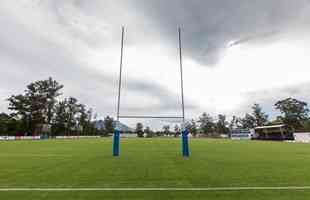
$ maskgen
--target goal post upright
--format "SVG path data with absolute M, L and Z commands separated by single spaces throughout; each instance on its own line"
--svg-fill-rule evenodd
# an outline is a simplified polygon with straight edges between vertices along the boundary
M 113 136 L 113 156 L 119 156 L 120 137 L 120 134 L 121 130 L 119 126 L 120 122 L 119 123 L 120 115 L 120 104 L 121 92 L 122 76 L 123 60 L 123 56 L 124 38 L 124 26 L 122 26 L 121 40 L 120 63 L 119 79 L 118 86 L 118 93 L 117 112 L 117 118 L 115 130 Z
M 183 76 L 183 68 L 182 49 L 181 32 L 181 28 L 179 26 L 178 30 L 179 46 L 179 55 L 180 71 L 181 87 L 181 91 L 182 109 L 182 115 L 183 119 L 182 120 L 182 153 L 183 157 L 189 157 L 189 146 L 188 137 L 189 133 L 186 127 L 185 120 L 184 95 Z
M 184 96 L 183 79 L 183 73 L 182 52 L 181 31 L 181 29 L 179 26 L 178 30 L 179 52 L 180 75 L 181 87 L 181 94 L 182 112 L 182 116 L 148 116 L 121 116 L 120 113 L 121 88 L 122 84 L 122 77 L 123 61 L 123 57 L 124 41 L 125 29 L 123 25 L 122 27 L 121 32 L 121 40 L 120 61 L 120 68 L 119 72 L 118 89 L 117 110 L 117 117 L 114 134 L 113 135 L 113 156 L 117 157 L 118 155 L 119 157 L 120 141 L 120 132 L 121 134 L 120 119 L 123 118 L 148 118 L 159 119 L 163 118 L 170 119 L 182 119 L 182 153 L 183 157 L 189 157 L 189 144 L 188 140 L 189 132 L 186 127 L 185 120 Z

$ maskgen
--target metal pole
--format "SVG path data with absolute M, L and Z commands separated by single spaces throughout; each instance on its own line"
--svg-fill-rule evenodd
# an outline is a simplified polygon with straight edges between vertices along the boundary
M 182 151 L 183 157 L 189 157 L 189 146 L 188 137 L 189 133 L 185 126 L 185 117 L 184 100 L 184 95 L 183 78 L 183 74 L 182 57 L 182 51 L 181 34 L 181 28 L 178 29 L 179 41 L 179 55 L 180 67 L 181 85 L 181 89 L 182 107 L 183 124 L 182 137 Z
M 182 58 L 182 50 L 181 35 L 181 28 L 178 29 L 179 37 L 179 55 L 180 67 L 181 83 L 181 91 L 182 105 L 182 109 L 183 123 L 185 123 L 185 116 L 184 101 L 184 96 L 183 81 L 183 73 Z
M 124 36 L 124 27 L 122 27 L 121 45 L 121 51 L 120 64 L 119 79 L 118 96 L 117 113 L 117 122 L 115 130 L 113 137 L 113 156 L 119 156 L 120 136 L 120 131 L 118 126 L 119 122 L 120 104 L 121 89 L 122 77 L 122 72 L 123 58 L 123 54 Z
M 123 53 L 124 37 L 124 27 L 122 27 L 121 45 L 121 50 L 120 54 L 121 52 L 120 63 L 119 79 L 118 95 L 118 99 L 117 112 L 117 121 L 119 121 L 120 105 L 121 88 L 122 78 L 123 57 Z

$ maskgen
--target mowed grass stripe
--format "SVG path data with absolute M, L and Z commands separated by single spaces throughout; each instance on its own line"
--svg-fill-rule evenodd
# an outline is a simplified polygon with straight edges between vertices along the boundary
M 221 187 L 199 188 L 0 188 L 0 192 L 13 191 L 44 191 L 48 192 L 53 191 L 65 191 L 63 192 L 70 191 L 233 191 L 254 190 L 310 190 L 310 186 L 289 186 L 285 187 Z

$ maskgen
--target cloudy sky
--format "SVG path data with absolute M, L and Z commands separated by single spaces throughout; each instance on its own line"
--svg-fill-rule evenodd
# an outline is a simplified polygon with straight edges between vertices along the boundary
M 5 99 L 10 95 L 23 92 L 25 85 L 35 80 L 44 79 L 50 76 L 65 85 L 64 95 L 77 97 L 81 102 L 93 108 L 101 117 L 108 114 L 114 116 L 116 112 L 117 88 L 120 51 L 121 26 L 125 26 L 124 73 L 121 109 L 121 114 L 147 114 L 162 115 L 181 114 L 177 27 L 182 27 L 186 118 L 196 117 L 204 111 L 214 115 L 221 113 L 228 115 L 242 115 L 250 110 L 252 103 L 259 103 L 272 117 L 276 114 L 272 106 L 280 98 L 293 97 L 310 102 L 310 1 L 306 0 L 191 0 L 130 0 L 126 1 L 108 0 L 1 0 L 0 5 L 0 111 L 6 111 L 7 103 Z

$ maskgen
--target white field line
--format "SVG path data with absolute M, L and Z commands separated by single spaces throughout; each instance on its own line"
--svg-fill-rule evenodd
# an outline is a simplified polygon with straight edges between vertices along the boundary
M 48 192 L 53 191 L 57 192 L 76 191 L 241 191 L 248 190 L 246 191 L 257 190 L 310 190 L 310 186 L 280 186 L 278 187 L 208 187 L 186 188 L 188 187 L 182 188 L 170 187 L 148 188 L 139 187 L 135 188 L 108 188 L 104 187 L 90 188 L 79 188 L 71 187 L 57 188 L 59 187 L 51 188 L 44 188 L 46 187 L 38 188 L 18 188 L 20 187 L 14 188 L 0 188 L 0 192 L 17 191 L 44 191 Z
M 56 154 L 0 154 L 0 157 L 42 157 L 46 158 L 51 157 L 73 157 L 76 155 L 72 155 Z M 78 156 L 77 154 L 76 156 Z

